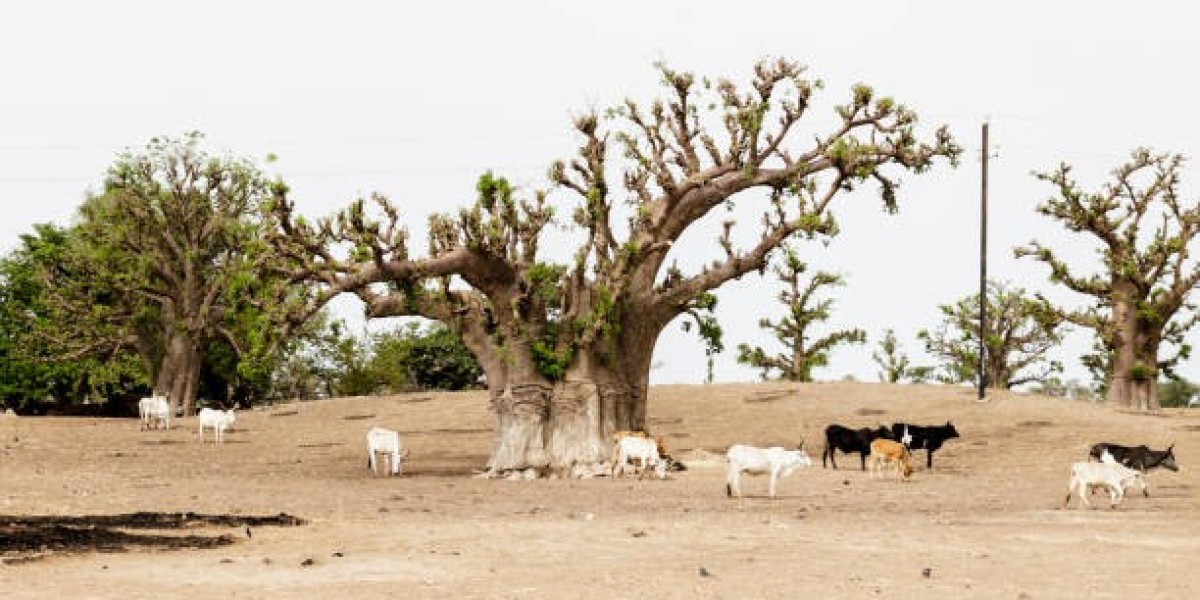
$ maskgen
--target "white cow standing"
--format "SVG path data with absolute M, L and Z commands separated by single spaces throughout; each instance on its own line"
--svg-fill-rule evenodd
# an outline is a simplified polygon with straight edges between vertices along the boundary
M 169 429 L 170 406 L 166 396 L 154 395 L 153 396 L 141 398 L 139 402 L 139 414 L 141 422 L 141 429 L 155 429 L 160 428 Z
M 208 408 L 203 408 L 198 412 L 199 434 L 199 439 L 200 443 L 204 443 L 204 432 L 206 428 L 211 428 L 214 432 L 214 436 L 216 443 L 222 443 L 225 431 L 231 428 L 236 419 L 235 409 L 232 408 L 225 411 Z
M 727 478 L 727 495 L 740 497 L 740 474 L 744 472 L 751 474 L 769 474 L 769 497 L 776 498 L 776 481 L 802 466 L 812 466 L 812 461 L 802 447 L 795 450 L 787 450 L 781 447 L 758 448 L 746 445 L 734 444 L 727 452 L 728 465 Z
M 376 461 L 378 453 L 384 453 L 388 458 L 390 475 L 397 476 L 402 474 L 401 459 L 401 440 L 398 432 L 380 427 L 372 427 L 367 433 L 368 457 L 368 466 L 374 475 L 377 471 Z

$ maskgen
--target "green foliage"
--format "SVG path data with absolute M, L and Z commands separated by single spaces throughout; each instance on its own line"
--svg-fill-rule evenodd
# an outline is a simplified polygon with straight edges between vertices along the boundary
M 779 371 L 781 379 L 805 382 L 812 381 L 812 369 L 827 366 L 830 353 L 839 345 L 865 343 L 866 332 L 858 328 L 837 331 L 815 338 L 811 335 L 814 325 L 828 321 L 834 303 L 832 299 L 817 300 L 817 295 L 823 288 L 841 286 L 845 284 L 841 276 L 819 271 L 806 279 L 807 266 L 791 248 L 785 248 L 782 262 L 773 269 L 785 288 L 779 297 L 787 310 L 787 315 L 775 322 L 765 318 L 760 321 L 760 327 L 771 331 L 788 352 L 775 355 L 768 354 L 764 349 L 743 344 L 738 345 L 737 362 L 760 369 L 763 378 L 767 379 L 773 371 Z
M 1021 288 L 1010 288 L 1004 284 L 989 281 L 987 302 L 988 334 L 984 339 L 985 360 L 984 365 L 987 387 L 1007 389 L 1044 380 L 1062 371 L 1062 365 L 1045 356 L 1062 341 L 1061 318 L 1042 302 L 1031 297 Z M 939 380 L 948 383 L 960 383 L 976 381 L 979 374 L 980 318 L 979 295 L 976 294 L 939 307 L 944 319 L 936 330 L 921 330 L 917 337 L 924 341 L 927 351 L 942 361 Z
M 1200 386 L 1182 378 L 1169 378 L 1160 381 L 1158 387 L 1158 398 L 1162 407 L 1167 408 L 1188 406 L 1189 401 L 1200 393 Z
M 566 271 L 566 267 L 562 265 L 543 263 L 537 263 L 529 269 L 527 275 L 532 293 L 538 297 L 548 307 L 556 308 L 561 305 L 562 293 L 561 283 Z
M 553 381 L 559 380 L 564 376 L 573 356 L 573 351 L 568 348 L 556 352 L 553 344 L 540 341 L 535 341 L 531 346 L 534 360 L 538 370 L 542 375 Z
M 1131 367 L 1129 374 L 1131 380 L 1139 382 L 1149 381 L 1156 378 L 1158 374 L 1156 369 L 1152 366 L 1139 362 Z
M 139 383 L 149 388 L 151 373 L 170 391 L 184 390 L 200 376 L 211 389 L 214 379 L 235 377 L 239 369 L 230 355 L 254 344 L 244 337 L 220 349 L 222 335 L 255 336 L 257 329 L 245 325 L 262 321 L 243 314 L 256 309 L 244 300 L 264 277 L 253 270 L 266 233 L 259 202 L 268 202 L 272 185 L 255 165 L 244 159 L 211 156 L 200 148 L 201 134 L 192 133 L 179 138 L 154 138 L 142 149 L 122 152 L 108 170 L 101 193 L 89 195 L 80 207 L 77 221 L 54 264 L 42 263 L 38 275 L 54 299 L 42 305 L 48 311 L 35 331 L 49 359 L 92 360 L 118 364 L 132 351 L 144 364 Z M 179 350 L 178 360 L 167 361 L 167 347 Z M 129 377 L 112 375 L 88 380 L 119 381 Z M 200 362 L 182 357 L 203 356 Z M 221 363 L 204 366 L 205 359 Z
M 686 332 L 690 332 L 694 326 L 697 334 L 705 345 L 706 367 L 705 383 L 711 383 L 714 379 L 715 356 L 724 351 L 723 330 L 714 314 L 717 304 L 717 296 L 710 293 L 703 293 L 694 298 L 685 314 L 689 320 L 683 320 L 681 327 Z
M 888 328 L 879 343 L 879 349 L 872 353 L 872 359 L 880 368 L 878 375 L 880 381 L 891 383 L 899 383 L 907 380 L 917 384 L 932 379 L 934 368 L 925 366 L 912 366 L 911 361 L 907 354 L 903 352 L 893 329 Z
M 375 335 L 370 368 L 387 389 L 392 391 L 437 389 L 446 390 L 459 390 L 477 388 L 483 373 L 482 368 L 458 335 L 442 325 L 436 324 L 424 329 L 413 323 L 394 332 Z
M 1044 395 L 1073 400 L 1093 401 L 1100 397 L 1096 390 L 1075 380 L 1063 381 L 1060 377 L 1052 376 L 1039 382 L 1031 388 L 1032 392 Z
M 0 403 L 22 412 L 38 411 L 47 403 L 63 405 L 135 394 L 146 388 L 146 376 L 143 367 L 128 349 L 113 353 L 62 358 L 56 356 L 46 342 L 47 338 L 64 338 L 76 334 L 70 325 L 59 318 L 55 307 L 56 298 L 46 283 L 45 273 L 51 271 L 66 273 L 70 264 L 64 259 L 71 250 L 73 230 L 60 228 L 51 224 L 34 225 L 34 233 L 21 235 L 21 245 L 0 261 Z

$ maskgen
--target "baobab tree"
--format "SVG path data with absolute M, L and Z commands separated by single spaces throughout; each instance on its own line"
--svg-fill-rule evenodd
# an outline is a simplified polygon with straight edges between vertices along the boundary
M 808 267 L 792 248 L 784 248 L 782 263 L 774 265 L 772 270 L 785 287 L 779 294 L 779 300 L 787 309 L 787 314 L 776 322 L 766 318 L 759 320 L 759 326 L 772 332 L 788 352 L 771 355 L 761 347 L 739 344 L 737 361 L 761 369 L 764 380 L 773 371 L 780 371 L 780 379 L 802 382 L 812 382 L 812 368 L 828 365 L 829 353 L 838 345 L 850 343 L 865 343 L 867 332 L 858 328 L 838 330 L 814 339 L 811 326 L 829 320 L 834 300 L 830 298 L 818 299 L 818 294 L 823 288 L 844 286 L 844 280 L 840 275 L 819 271 L 804 281 Z
M 986 304 L 988 331 L 984 341 L 985 355 L 983 364 L 987 388 L 1009 389 L 1031 383 L 1044 381 L 1062 372 L 1062 364 L 1048 358 L 1047 353 L 1062 342 L 1062 317 L 1023 289 L 989 280 Z M 928 353 L 941 359 L 943 368 L 939 379 L 948 383 L 972 382 L 977 375 L 979 366 L 980 299 L 977 293 L 952 303 L 939 306 L 943 319 L 937 329 L 918 331 L 918 338 L 924 341 Z
M 71 245 L 60 262 L 42 273 L 54 312 L 55 327 L 46 329 L 43 341 L 55 349 L 58 359 L 116 355 L 126 349 L 134 349 L 144 363 L 154 391 L 167 394 L 173 407 L 192 413 L 205 345 L 219 335 L 239 347 L 236 320 L 244 317 L 241 292 L 253 279 L 257 251 L 268 227 L 258 204 L 273 197 L 272 184 L 251 160 L 212 156 L 199 147 L 202 136 L 195 132 L 181 139 L 155 138 L 142 150 L 122 152 L 107 173 L 102 191 L 87 198 L 79 210 L 78 224 L 70 230 Z
M 1034 174 L 1054 186 L 1056 194 L 1039 205 L 1038 212 L 1060 222 L 1069 230 L 1086 234 L 1097 243 L 1103 271 L 1081 276 L 1050 247 L 1036 241 L 1015 250 L 1016 257 L 1028 256 L 1049 266 L 1051 281 L 1093 299 L 1091 305 L 1079 310 L 1058 310 L 1067 321 L 1093 330 L 1104 354 L 1093 362 L 1106 365 L 1108 400 L 1122 406 L 1146 410 L 1158 410 L 1157 379 L 1189 353 L 1182 336 L 1196 323 L 1197 313 L 1187 298 L 1200 279 L 1200 263 L 1190 259 L 1190 247 L 1200 228 L 1200 204 L 1181 200 L 1178 193 L 1183 157 L 1177 154 L 1154 153 L 1147 149 L 1136 149 L 1130 160 L 1113 171 L 1113 180 L 1094 193 L 1083 192 L 1072 176 L 1072 168 L 1064 163 L 1054 171 Z M 1162 356 L 1164 346 L 1174 347 L 1176 352 Z
M 940 158 L 955 162 L 960 150 L 943 127 L 926 142 L 918 138 L 916 113 L 863 85 L 854 86 L 849 102 L 835 108 L 835 123 L 826 134 L 800 125 L 820 84 L 807 78 L 803 66 L 785 59 L 760 62 L 747 88 L 726 80 L 714 82 L 659 66 L 666 96 L 645 106 L 630 99 L 604 114 L 585 113 L 574 120 L 581 143 L 577 157 L 552 164 L 550 182 L 578 202 L 570 217 L 582 242 L 565 263 L 542 262 L 537 256 L 539 236 L 554 214 L 544 191 L 522 200 L 501 177 L 481 177 L 477 201 L 456 215 L 432 218 L 429 256 L 411 257 L 397 210 L 386 199 L 377 199 L 381 217 L 364 217 L 363 202 L 307 228 L 296 226 L 286 200 L 279 201 L 282 237 L 299 264 L 295 272 L 321 284 L 323 292 L 354 291 L 367 302 L 369 316 L 411 314 L 440 320 L 462 335 L 485 369 L 497 423 L 497 441 L 488 468 L 494 474 L 548 468 L 586 476 L 607 459 L 608 435 L 616 429 L 646 429 L 646 401 L 652 354 L 659 335 L 671 321 L 711 306 L 712 291 L 749 273 L 764 271 L 772 253 L 791 237 L 831 237 L 838 230 L 830 208 L 834 199 L 864 184 L 876 184 L 886 210 L 896 210 L 899 173 L 926 171 Z M 763 206 L 761 229 L 747 248 L 735 247 L 732 221 L 725 222 L 716 243 L 723 257 L 690 274 L 670 259 L 682 235 L 734 201 Z M 329 249 L 342 244 L 353 249 L 348 257 L 334 256 Z

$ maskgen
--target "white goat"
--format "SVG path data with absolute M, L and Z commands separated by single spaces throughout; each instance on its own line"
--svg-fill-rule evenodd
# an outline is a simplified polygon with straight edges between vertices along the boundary
M 390 475 L 401 475 L 401 439 L 398 432 L 380 427 L 373 427 L 367 431 L 368 465 L 373 474 L 377 473 L 376 467 L 377 453 L 384 453 L 388 458 Z
M 0 440 L 7 442 L 10 437 L 13 443 L 19 443 L 19 434 L 18 429 L 19 417 L 15 411 L 11 408 L 7 408 L 2 412 L 0 412 L 0 424 L 3 424 L 4 433 L 0 435 Z
M 641 470 L 637 479 L 642 478 L 647 470 L 652 468 L 659 479 L 666 479 L 667 461 L 663 459 L 658 450 L 658 444 L 655 439 L 632 436 L 625 436 L 618 440 L 614 449 L 614 456 L 610 475 L 614 478 L 624 473 L 625 467 L 635 460 L 641 463 Z
M 225 411 L 208 408 L 203 408 L 198 412 L 199 434 L 199 439 L 202 444 L 204 441 L 204 432 L 206 427 L 213 429 L 214 433 L 215 441 L 220 444 L 223 440 L 225 431 L 231 427 L 236 420 L 236 414 L 233 408 Z
M 1076 508 L 1091 507 L 1087 497 L 1092 487 L 1105 487 L 1109 491 L 1111 507 L 1115 508 L 1123 498 L 1126 491 L 1133 486 L 1139 486 L 1144 495 L 1149 496 L 1148 486 L 1141 472 L 1113 462 L 1077 462 L 1072 465 L 1071 476 L 1068 486 L 1068 492 L 1062 504 L 1064 508 L 1069 504 L 1072 495 L 1076 496 L 1079 502 Z
M 139 414 L 141 422 L 141 429 L 151 429 L 162 428 L 169 429 L 170 406 L 165 396 L 153 395 L 155 396 L 145 397 L 141 398 L 139 402 Z
M 776 495 L 776 483 L 778 479 L 786 476 L 801 466 L 812 466 L 812 461 L 802 447 L 792 450 L 787 450 L 781 447 L 760 448 L 738 444 L 730 447 L 726 455 L 728 460 L 727 483 L 727 496 L 741 496 L 740 487 L 740 474 L 744 472 L 750 474 L 769 474 L 769 496 L 773 499 Z

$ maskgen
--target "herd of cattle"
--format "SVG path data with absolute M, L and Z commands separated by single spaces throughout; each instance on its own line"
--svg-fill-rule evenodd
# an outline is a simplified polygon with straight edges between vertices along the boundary
M 823 468 L 837 468 L 836 453 L 859 454 L 861 470 L 869 469 L 872 479 L 890 467 L 898 480 L 908 480 L 913 472 L 911 452 L 922 449 L 926 451 L 926 469 L 933 468 L 933 454 L 948 441 L 960 437 L 957 429 L 948 420 L 944 425 L 924 426 L 901 422 L 885 427 L 852 429 L 839 424 L 829 424 L 825 429 L 821 460 Z M 1178 471 L 1172 445 L 1165 450 L 1152 450 L 1147 445 L 1125 446 L 1106 442 L 1092 445 L 1088 461 L 1073 463 L 1063 508 L 1067 506 L 1074 495 L 1078 507 L 1090 507 L 1088 496 L 1099 488 L 1108 492 L 1111 506 L 1115 508 L 1130 488 L 1137 488 L 1149 497 L 1149 487 L 1144 478 L 1145 472 L 1158 468 Z M 768 475 L 768 496 L 775 499 L 778 480 L 799 468 L 814 466 L 802 443 L 794 451 L 779 446 L 764 448 L 740 444 L 732 445 L 726 452 L 727 471 L 726 492 L 729 497 L 741 497 L 740 478 L 742 474 Z M 664 480 L 669 471 L 681 471 L 687 468 L 666 453 L 662 437 L 639 431 L 620 431 L 613 434 L 609 475 L 615 479 L 634 469 L 640 479 L 649 472 Z M 373 426 L 367 433 L 368 468 L 375 474 L 379 456 L 387 461 L 387 474 L 397 476 L 402 473 L 402 462 L 406 455 L 398 431 Z M 224 411 L 205 408 L 198 412 L 199 438 L 203 443 L 205 429 L 212 429 L 218 444 L 236 420 L 235 409 Z M 139 410 L 143 429 L 169 428 L 169 405 L 164 397 L 154 396 L 141 399 Z
M 870 470 L 872 479 L 890 466 L 898 480 L 907 480 L 913 472 L 911 451 L 926 450 L 926 469 L 933 468 L 933 454 L 948 441 L 960 436 L 952 423 L 948 421 L 943 425 L 923 426 L 906 423 L 894 423 L 890 429 L 886 427 L 852 429 L 839 424 L 831 424 L 824 429 L 825 441 L 821 457 L 823 467 L 837 469 L 836 454 L 859 454 L 861 470 Z M 1172 445 L 1165 450 L 1152 450 L 1146 445 L 1126 446 L 1105 442 L 1091 446 L 1088 461 L 1073 464 L 1063 507 L 1068 506 L 1072 497 L 1077 497 L 1077 507 L 1091 507 L 1087 496 L 1101 488 L 1109 493 L 1111 506 L 1115 508 L 1130 488 L 1137 488 L 1149 497 L 1149 487 L 1144 478 L 1145 471 L 1157 468 L 1178 471 Z M 726 493 L 732 497 L 741 497 L 740 480 L 742 473 L 768 475 L 768 496 L 775 499 L 778 480 L 799 468 L 814 464 L 801 445 L 793 450 L 777 447 L 762 448 L 740 444 L 732 445 L 726 453 L 727 468 Z M 676 463 L 665 453 L 661 438 L 652 438 L 644 432 L 618 432 L 614 437 L 611 475 L 618 478 L 629 468 L 639 469 L 639 478 L 650 470 L 662 478 Z

